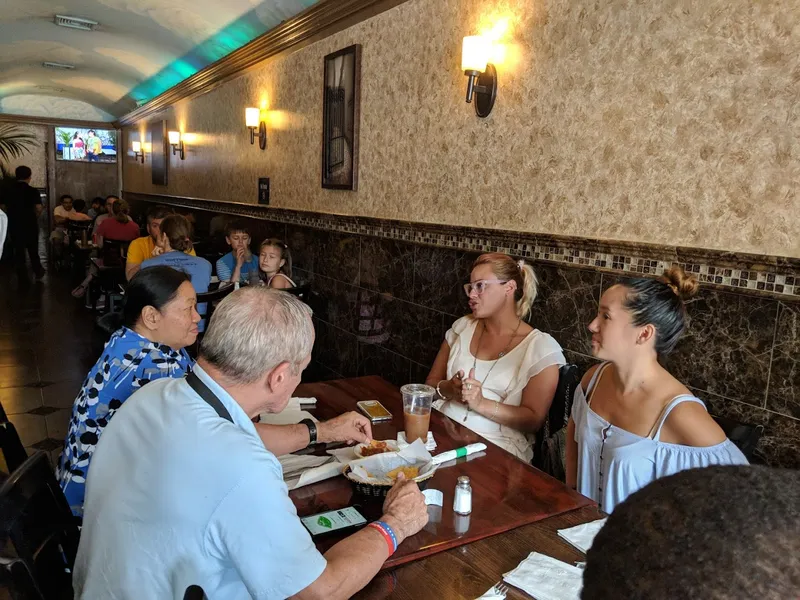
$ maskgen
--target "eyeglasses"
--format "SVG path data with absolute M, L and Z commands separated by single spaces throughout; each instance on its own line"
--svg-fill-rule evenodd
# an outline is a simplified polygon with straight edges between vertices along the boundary
M 491 284 L 504 284 L 508 282 L 508 280 L 491 279 L 489 280 L 480 280 L 475 282 L 469 283 L 464 284 L 463 288 L 467 296 L 470 296 L 473 290 L 479 295 L 482 295 L 486 289 L 487 286 Z

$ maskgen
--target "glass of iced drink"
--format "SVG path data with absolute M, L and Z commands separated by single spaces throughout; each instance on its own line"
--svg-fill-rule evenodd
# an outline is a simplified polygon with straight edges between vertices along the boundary
M 406 441 L 410 444 L 420 438 L 424 444 L 427 440 L 432 404 L 436 391 L 433 387 L 422 384 L 407 384 L 400 389 L 403 399 L 403 410 Z

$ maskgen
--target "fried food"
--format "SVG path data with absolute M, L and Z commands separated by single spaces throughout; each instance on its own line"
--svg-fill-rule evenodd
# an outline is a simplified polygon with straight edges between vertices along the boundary
M 390 450 L 387 443 L 384 441 L 380 441 L 372 440 L 368 446 L 362 446 L 360 450 L 362 457 L 366 457 L 384 453 L 389 452 Z
M 406 479 L 412 479 L 416 478 L 419 474 L 419 467 L 411 466 L 401 466 L 392 470 L 387 473 L 387 477 L 393 481 L 397 479 L 400 473 L 404 474 Z

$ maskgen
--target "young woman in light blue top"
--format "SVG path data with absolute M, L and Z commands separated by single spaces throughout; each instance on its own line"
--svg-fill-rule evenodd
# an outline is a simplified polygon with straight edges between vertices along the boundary
M 630 495 L 654 480 L 687 469 L 712 465 L 747 464 L 747 460 L 706 411 L 704 404 L 660 365 L 658 358 L 673 350 L 686 326 L 685 300 L 696 293 L 699 283 L 678 267 L 672 267 L 660 279 L 635 279 L 611 287 L 602 295 L 598 315 L 590 325 L 593 355 L 607 362 L 588 370 L 576 392 L 567 432 L 567 484 L 599 503 L 601 510 L 609 513 Z

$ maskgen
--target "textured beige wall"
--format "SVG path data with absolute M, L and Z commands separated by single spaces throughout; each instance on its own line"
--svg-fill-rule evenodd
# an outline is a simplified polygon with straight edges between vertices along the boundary
M 755 252 L 800 257 L 800 220 L 796 219 L 800 178 L 800 112 L 797 107 L 800 78 L 800 0 L 665 0 L 661 2 L 622 0 L 414 0 L 247 74 L 200 97 L 174 105 L 165 118 L 195 135 L 185 161 L 170 157 L 169 187 L 151 186 L 149 166 L 125 160 L 124 190 L 255 203 L 257 177 L 271 176 L 273 205 L 349 214 Z M 360 189 L 355 193 L 320 188 L 321 98 L 323 55 L 356 42 L 363 45 Z M 503 17 L 511 18 L 504 61 L 498 65 L 499 91 L 496 108 L 487 120 L 478 119 L 463 98 L 466 79 L 460 71 L 460 41 Z M 271 110 L 267 152 L 249 144 L 243 111 L 266 97 Z

